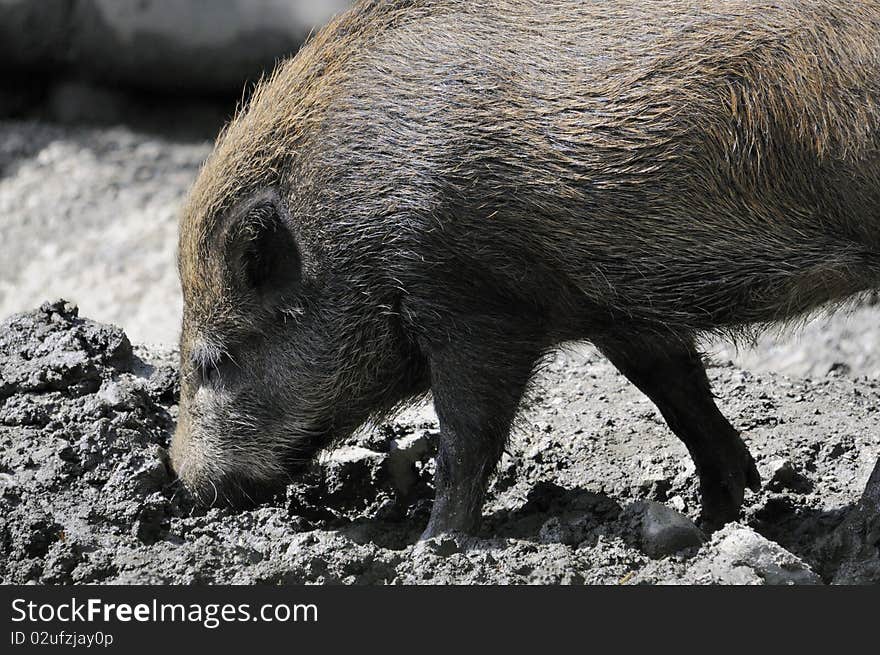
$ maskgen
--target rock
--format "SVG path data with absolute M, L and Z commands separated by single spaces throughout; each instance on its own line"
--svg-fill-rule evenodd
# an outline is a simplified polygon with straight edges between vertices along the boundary
M 219 0 L 177 3 L 173 11 L 168 11 L 168 3 L 137 0 L 46 0 L 37 4 L 26 0 L 4 0 L 0 5 L 0 55 L 16 69 L 34 72 L 62 69 L 73 72 L 77 77 L 118 83 L 130 87 L 192 93 L 239 94 L 244 82 L 272 69 L 277 59 L 295 52 L 311 30 L 348 5 L 348 0 L 264 0 L 258 3 L 247 0 Z
M 711 541 L 703 547 L 694 561 L 686 580 L 699 583 L 782 585 L 813 585 L 822 584 L 822 579 L 799 558 L 779 545 L 765 538 L 748 527 L 732 522 L 713 535 Z
M 768 467 L 767 481 L 767 488 L 774 492 L 780 492 L 784 490 L 788 490 L 800 493 L 807 493 L 812 489 L 813 485 L 811 481 L 796 470 L 793 464 L 790 460 L 782 458 L 773 460 Z
M 4 78 L 0 84 L 0 119 L 15 118 L 21 118 L 26 116 L 39 106 L 43 99 L 45 79 L 38 76 L 16 73 L 7 69 L 4 74 Z M 2 165 L 0 165 L 0 174 L 2 174 Z
M 626 517 L 635 522 L 638 526 L 641 549 L 652 558 L 661 558 L 691 547 L 699 547 L 705 541 L 705 537 L 700 529 L 687 517 L 659 503 L 651 501 L 638 501 L 625 510 Z

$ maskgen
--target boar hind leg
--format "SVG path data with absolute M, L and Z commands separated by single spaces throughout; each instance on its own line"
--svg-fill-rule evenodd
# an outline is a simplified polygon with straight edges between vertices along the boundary
M 459 343 L 430 354 L 431 383 L 435 407 L 440 423 L 440 435 L 435 475 L 435 499 L 429 523 L 420 539 L 427 539 L 445 532 L 473 533 L 478 527 L 488 479 L 496 467 L 505 446 L 513 419 L 539 353 L 533 357 L 522 353 L 495 352 L 495 348 L 472 348 Z M 527 345 L 523 350 L 534 352 Z
M 637 338 L 597 344 L 602 352 L 623 374 L 654 402 L 675 434 L 683 441 L 693 458 L 700 481 L 702 504 L 701 524 L 711 531 L 738 517 L 746 486 L 757 491 L 760 487 L 760 478 L 751 455 L 738 433 L 723 416 L 715 404 L 701 358 L 691 342 L 673 338 L 663 340 L 656 337 Z

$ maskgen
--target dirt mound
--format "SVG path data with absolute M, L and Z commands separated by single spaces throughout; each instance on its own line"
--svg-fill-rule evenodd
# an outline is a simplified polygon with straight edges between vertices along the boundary
M 766 482 L 761 492 L 748 495 L 743 521 L 707 537 L 692 523 L 699 509 L 692 463 L 653 407 L 603 360 L 591 353 L 561 352 L 541 376 L 525 406 L 524 418 L 492 483 L 481 535 L 472 538 L 447 536 L 416 545 L 429 513 L 437 422 L 430 405 L 407 410 L 392 423 L 368 427 L 322 457 L 301 480 L 270 501 L 249 510 L 195 509 L 168 469 L 166 452 L 176 416 L 177 380 L 173 352 L 133 348 L 122 330 L 79 318 L 76 307 L 59 300 L 0 323 L 0 577 L 4 583 L 682 583 L 810 584 L 826 582 L 880 582 L 879 470 L 859 502 L 880 451 L 880 385 L 876 379 L 851 380 L 836 373 L 814 380 L 750 374 L 728 366 L 710 371 L 723 411 L 744 433 Z

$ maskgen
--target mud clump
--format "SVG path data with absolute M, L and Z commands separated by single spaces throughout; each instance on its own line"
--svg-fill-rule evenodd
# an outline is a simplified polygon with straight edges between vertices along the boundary
M 126 335 L 120 329 L 78 319 L 78 308 L 62 301 L 43 305 L 38 312 L 15 315 L 7 321 L 0 336 L 0 381 L 0 399 L 4 399 L 15 393 L 29 393 L 51 391 L 66 391 L 75 396 L 97 391 L 105 370 L 112 368 L 127 371 L 131 361 L 132 348 Z
M 120 329 L 79 318 L 76 306 L 60 301 L 8 319 L 0 327 L 0 437 L 3 471 L 0 529 L 6 554 L 0 569 L 8 582 L 87 582 L 102 578 L 91 561 L 125 534 L 144 509 L 147 496 L 169 490 L 172 478 L 167 466 L 165 448 L 173 420 L 173 377 L 169 366 L 148 364 L 135 355 L 129 340 Z
M 796 584 L 880 582 L 877 505 L 880 501 L 880 473 L 871 474 L 880 451 L 880 386 L 875 379 L 852 379 L 836 374 L 811 381 L 750 374 L 728 366 L 709 370 L 721 403 L 743 433 L 765 478 L 763 490 L 748 495 L 743 519 L 712 536 L 703 535 L 693 523 L 699 510 L 696 482 L 687 452 L 666 429 L 656 410 L 603 360 L 591 352 L 562 352 L 548 366 L 525 405 L 523 420 L 491 484 L 482 532 L 475 537 L 447 535 L 416 545 L 431 508 L 437 421 L 431 405 L 417 405 L 387 424 L 369 426 L 323 455 L 284 492 L 250 509 L 196 508 L 168 470 L 167 449 L 177 415 L 176 353 L 169 349 L 133 347 L 120 329 L 81 318 L 75 306 L 60 300 L 0 322 L 0 580 L 4 583 L 337 583 L 344 584 L 483 583 L 623 584 L 642 583 Z

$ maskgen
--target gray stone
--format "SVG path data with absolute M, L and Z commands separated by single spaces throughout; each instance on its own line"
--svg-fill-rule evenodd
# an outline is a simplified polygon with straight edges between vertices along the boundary
M 0 57 L 22 69 L 32 71 L 52 71 L 67 70 L 79 77 L 137 87 L 201 93 L 239 93 L 246 79 L 254 79 L 273 67 L 277 59 L 296 52 L 311 30 L 348 6 L 349 0 L 260 0 L 192 0 L 188 2 L 127 0 L 1 0 L 0 5 Z
M 715 534 L 697 557 L 690 575 L 694 582 L 725 584 L 802 585 L 822 584 L 822 579 L 799 558 L 776 543 L 768 540 L 748 527 L 733 522 Z
M 642 550 L 652 558 L 661 558 L 691 547 L 698 547 L 704 542 L 705 538 L 701 530 L 687 517 L 659 503 L 651 501 L 642 501 L 632 504 L 626 512 L 636 517 L 640 530 L 639 534 Z

